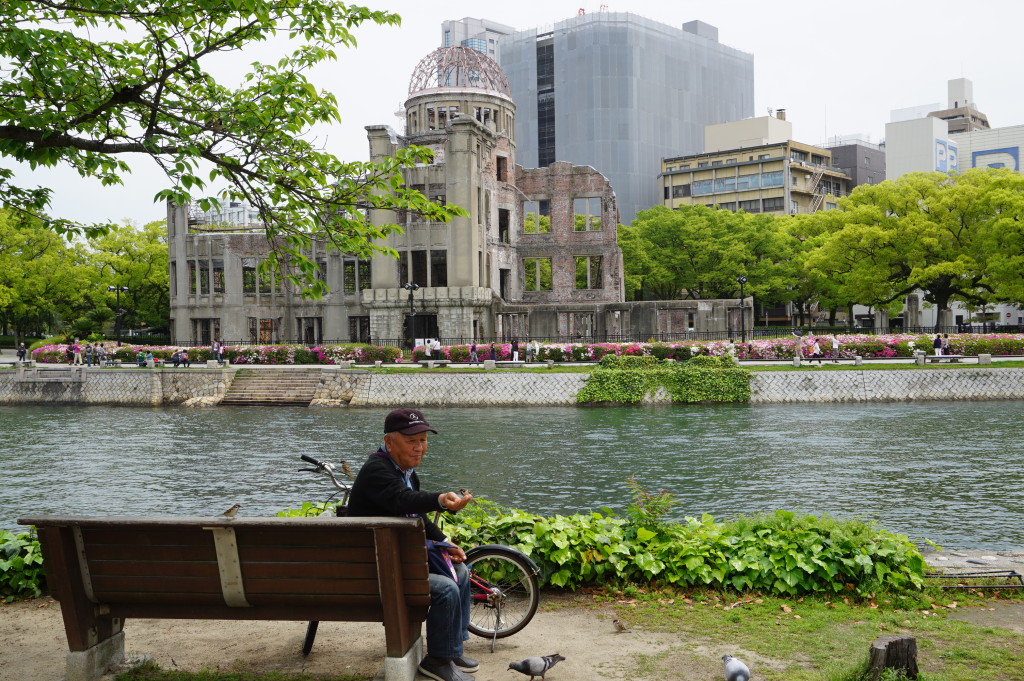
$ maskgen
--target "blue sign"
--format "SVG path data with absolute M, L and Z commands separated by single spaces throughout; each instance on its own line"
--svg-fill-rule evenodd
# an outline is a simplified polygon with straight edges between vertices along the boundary
M 972 152 L 972 167 L 1009 168 L 1014 171 L 1019 171 L 1019 147 L 1009 147 Z
M 952 172 L 958 170 L 958 146 L 949 140 L 935 138 L 935 170 L 942 172 Z

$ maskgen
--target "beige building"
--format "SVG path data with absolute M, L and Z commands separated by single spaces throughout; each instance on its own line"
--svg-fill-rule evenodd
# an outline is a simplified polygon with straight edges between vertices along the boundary
M 808 213 L 835 207 L 835 199 L 847 194 L 851 188 L 851 178 L 839 168 L 834 167 L 830 150 L 792 140 L 792 124 L 786 120 L 784 110 L 776 115 L 705 126 L 705 153 L 662 159 L 660 178 L 664 205 L 671 208 L 700 204 L 733 211 L 742 210 L 749 213 L 787 214 Z
M 188 206 L 169 206 L 172 342 L 206 344 L 217 338 L 227 343 L 350 342 L 398 343 L 405 339 L 437 338 L 446 344 L 496 339 L 593 340 L 642 340 L 683 335 L 691 331 L 723 331 L 740 328 L 738 301 L 675 301 L 625 302 L 622 255 L 617 243 L 618 213 L 614 191 L 606 178 L 594 168 L 557 161 L 545 168 L 524 168 L 516 164 L 514 130 L 515 107 L 503 72 L 488 56 L 463 46 L 438 49 L 419 63 L 410 82 L 404 136 L 383 125 L 367 127 L 371 158 L 377 160 L 413 144 L 433 149 L 433 162 L 404 170 L 405 182 L 435 201 L 457 204 L 469 213 L 446 224 L 421 221 L 416 215 L 377 211 L 368 216 L 373 224 L 397 223 L 403 230 L 386 238 L 399 257 L 379 255 L 365 262 L 334 251 L 313 250 L 310 254 L 332 292 L 321 300 L 303 300 L 288 283 L 260 276 L 257 267 L 268 250 L 262 228 L 239 206 L 228 207 L 233 216 L 192 214 Z

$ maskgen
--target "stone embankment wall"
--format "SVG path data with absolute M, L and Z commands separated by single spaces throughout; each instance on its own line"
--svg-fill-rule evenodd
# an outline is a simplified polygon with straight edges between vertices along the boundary
M 109 370 L 84 367 L 45 367 L 0 371 L 0 404 L 69 404 L 147 406 L 217 404 L 234 376 L 234 369 L 131 369 Z
M 575 396 L 586 380 L 586 373 L 508 373 L 472 372 L 387 374 L 356 369 L 324 368 L 312 407 L 389 407 L 398 404 L 463 407 L 488 406 L 567 406 L 576 404 Z M 765 372 L 753 374 L 751 403 L 850 402 L 964 399 L 975 400 L 1024 399 L 1024 369 L 957 368 L 880 371 Z M 180 405 L 201 406 L 216 405 L 233 379 L 234 369 L 136 369 L 108 370 L 68 368 L 7 371 L 0 371 L 0 404 L 67 403 L 142 406 Z M 666 401 L 668 396 L 660 395 L 650 402 Z
M 1024 399 L 1024 369 L 1011 368 L 995 369 L 956 368 L 952 369 L 921 369 L 853 371 L 789 372 L 753 373 L 751 403 L 840 402 L 857 402 L 966 399 L 981 400 Z
M 336 370 L 322 375 L 320 388 L 311 406 L 334 406 L 385 407 L 400 404 L 414 404 L 418 406 L 570 406 L 576 404 L 575 396 L 586 380 L 586 374 L 567 374 L 553 371 L 549 374 L 525 373 L 465 373 L 454 371 L 449 374 L 384 374 L 353 370 Z

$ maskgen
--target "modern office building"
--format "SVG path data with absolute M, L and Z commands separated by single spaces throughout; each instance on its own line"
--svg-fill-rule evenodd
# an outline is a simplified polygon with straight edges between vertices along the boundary
M 379 254 L 367 262 L 317 246 L 309 253 L 332 292 L 321 300 L 303 300 L 287 282 L 260 275 L 258 266 L 269 250 L 261 225 L 226 222 L 218 216 L 191 214 L 188 206 L 168 206 L 172 341 L 208 344 L 213 339 L 259 343 L 296 341 L 311 345 L 329 341 L 392 342 L 406 338 L 439 338 L 445 343 L 495 339 L 637 340 L 696 331 L 738 331 L 743 310 L 749 327 L 751 306 L 740 307 L 738 300 L 625 302 L 622 255 L 617 243 L 618 210 L 612 184 L 594 168 L 557 161 L 543 168 L 524 168 L 516 161 L 516 109 L 507 80 L 496 62 L 476 50 L 461 46 L 437 49 L 418 64 L 411 79 L 406 106 L 406 135 L 400 136 L 386 125 L 367 126 L 371 158 L 376 161 L 414 143 L 434 150 L 433 162 L 403 170 L 405 183 L 435 201 L 462 205 L 469 213 L 446 224 L 425 222 L 416 215 L 370 211 L 372 224 L 399 224 L 403 231 L 389 235 L 384 244 L 398 253 L 398 259 Z
M 752 116 L 754 101 L 753 56 L 718 42 L 718 29 L 696 20 L 677 28 L 633 14 L 603 11 L 571 17 L 548 27 L 519 31 L 499 40 L 498 60 L 508 77 L 517 108 L 516 133 L 519 160 L 527 167 L 545 167 L 556 161 L 591 166 L 606 176 L 615 189 L 622 222 L 630 223 L 637 212 L 661 202 L 656 178 L 662 156 L 701 153 L 704 126 Z
M 973 83 L 968 79 L 962 78 L 948 80 L 948 104 L 946 109 L 932 111 L 927 115 L 946 121 L 949 133 L 954 134 L 979 130 L 986 130 L 990 128 L 987 116 L 976 108 L 973 96 Z
M 908 172 L 928 171 L 953 172 L 969 168 L 1003 163 L 1007 167 L 1017 167 L 1010 150 L 1013 133 L 1002 133 L 997 129 L 991 129 L 986 115 L 978 110 L 973 99 L 973 85 L 967 78 L 949 80 L 947 109 L 929 111 L 925 116 L 923 109 L 932 107 L 914 107 L 893 111 L 890 122 L 886 126 L 886 175 L 888 179 L 896 179 Z
M 882 182 L 886 179 L 886 150 L 884 146 L 860 138 L 855 135 L 849 138 L 837 139 L 824 146 L 832 153 L 832 164 L 844 172 L 851 178 L 850 189 L 863 184 L 872 185 Z
M 833 163 L 830 150 L 792 140 L 792 124 L 785 119 L 785 112 L 781 109 L 776 115 L 742 120 L 705 127 L 705 153 L 665 158 L 661 162 L 662 204 L 670 208 L 699 204 L 735 211 L 740 210 L 750 213 L 788 214 L 807 213 L 835 207 L 835 199 L 847 194 L 851 186 L 851 178 Z
M 473 48 L 485 54 L 492 59 L 497 60 L 497 49 L 499 40 L 503 37 L 514 33 L 515 28 L 485 19 L 476 19 L 467 17 L 461 20 L 450 20 L 442 22 L 442 47 L 450 47 L 459 46 Z

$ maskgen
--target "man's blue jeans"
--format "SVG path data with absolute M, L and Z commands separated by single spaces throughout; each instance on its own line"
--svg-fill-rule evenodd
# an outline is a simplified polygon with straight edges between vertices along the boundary
M 428 654 L 434 657 L 450 659 L 461 657 L 463 653 L 463 642 L 469 637 L 468 630 L 471 604 L 469 574 L 467 569 L 463 563 L 454 563 L 459 583 L 447 577 L 435 574 L 429 574 L 431 602 L 426 621 Z

